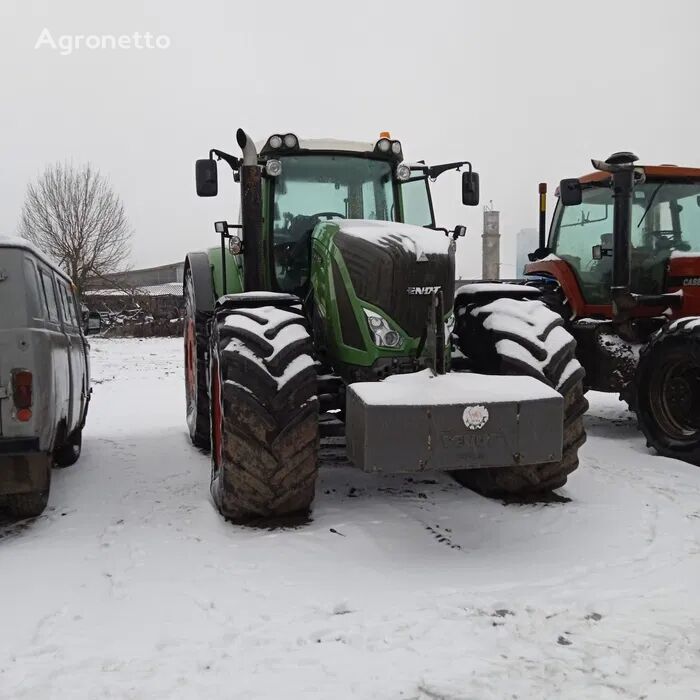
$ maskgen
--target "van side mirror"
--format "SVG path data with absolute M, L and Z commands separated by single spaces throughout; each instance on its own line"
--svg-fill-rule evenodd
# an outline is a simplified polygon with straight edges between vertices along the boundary
M 479 204 L 479 174 L 473 171 L 469 171 L 462 174 L 462 201 L 465 206 L 475 206 Z
M 581 204 L 582 200 L 582 191 L 581 184 L 578 179 L 574 178 L 560 180 L 559 194 L 561 203 L 566 206 L 576 206 Z
M 197 195 L 201 197 L 210 197 L 218 195 L 218 181 L 217 164 L 214 159 L 200 159 L 196 161 L 195 175 L 196 173 L 196 187 Z

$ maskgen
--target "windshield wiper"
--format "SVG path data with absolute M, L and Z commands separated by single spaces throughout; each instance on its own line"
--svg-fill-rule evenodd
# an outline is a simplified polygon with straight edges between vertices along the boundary
M 667 183 L 665 181 L 661 182 L 651 195 L 649 202 L 638 224 L 637 228 L 639 228 L 643 222 L 653 203 L 660 189 Z

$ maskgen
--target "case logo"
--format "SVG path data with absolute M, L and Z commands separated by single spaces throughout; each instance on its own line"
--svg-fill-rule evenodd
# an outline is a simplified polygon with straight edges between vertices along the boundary
M 700 286 L 700 277 L 688 277 L 690 278 L 685 278 L 683 281 L 683 286 Z
M 409 286 L 407 289 L 407 294 L 412 295 L 430 295 L 436 293 L 440 290 L 441 286 Z

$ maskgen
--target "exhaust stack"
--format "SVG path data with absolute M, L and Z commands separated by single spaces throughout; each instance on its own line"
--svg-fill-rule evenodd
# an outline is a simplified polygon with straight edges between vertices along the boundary
M 239 128 L 236 133 L 236 140 L 243 153 L 243 160 L 242 165 L 247 166 L 258 165 L 258 155 L 253 141 L 250 136 L 248 136 L 244 130 Z
M 244 130 L 239 128 L 236 134 L 236 140 L 243 153 L 243 158 L 240 170 L 241 200 L 241 219 L 243 230 L 244 291 L 256 291 L 265 289 L 265 267 L 263 263 L 264 255 L 262 237 L 262 169 L 258 164 L 258 155 L 253 141 Z
M 627 313 L 638 304 L 631 292 L 631 250 L 630 246 L 631 232 L 632 198 L 635 182 L 634 164 L 639 158 L 631 152 L 619 152 L 611 155 L 606 161 L 591 160 L 595 169 L 612 174 L 612 183 L 614 207 L 613 224 L 613 268 L 611 294 L 615 317 L 620 320 L 625 320 Z

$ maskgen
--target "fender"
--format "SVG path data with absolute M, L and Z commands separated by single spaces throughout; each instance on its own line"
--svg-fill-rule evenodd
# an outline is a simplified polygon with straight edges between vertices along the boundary
M 200 252 L 187 253 L 185 264 L 185 269 L 189 268 L 191 270 L 194 293 L 195 311 L 200 312 L 209 313 L 213 312 L 215 301 L 215 296 L 212 275 L 212 270 L 209 258 L 207 253 Z M 185 291 L 183 282 L 183 295 Z

